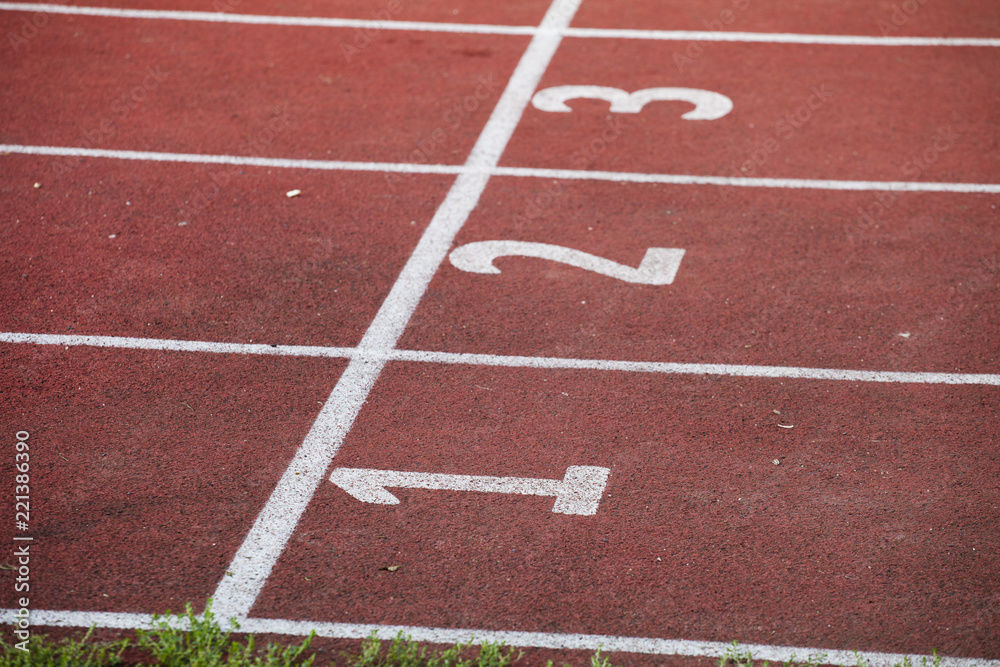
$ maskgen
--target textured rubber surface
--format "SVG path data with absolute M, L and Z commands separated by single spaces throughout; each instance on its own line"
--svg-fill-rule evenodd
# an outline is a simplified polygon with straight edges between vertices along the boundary
M 200 609 L 224 574 L 229 561 L 300 442 L 344 365 L 343 361 L 200 356 L 174 353 L 5 346 L 0 372 L 3 388 L 0 404 L 5 424 L 24 426 L 30 431 L 32 551 L 29 598 L 34 609 L 159 612 L 182 609 L 188 601 Z M 6 466 L 0 481 L 13 491 L 13 466 Z M 10 545 L 14 523 L 7 521 L 0 535 Z M 3 604 L 14 605 L 9 593 Z
M 627 375 L 392 364 L 378 385 L 336 461 L 341 466 L 472 474 L 556 478 L 569 464 L 610 466 L 609 484 L 596 517 L 553 515 L 548 498 L 397 489 L 400 506 L 360 504 L 329 482 L 322 486 L 253 612 L 266 617 L 673 637 L 849 648 L 991 654 L 998 641 L 996 615 L 981 603 L 997 598 L 991 583 L 1000 545 L 988 508 L 996 504 L 1000 469 L 993 424 L 999 396 L 995 388 L 887 387 L 798 381 L 656 378 Z
M 783 651 L 839 649 L 1000 659 L 998 386 L 753 377 L 756 365 L 996 375 L 1000 353 L 998 194 L 950 192 L 891 194 L 869 181 L 998 184 L 996 47 L 822 45 L 565 37 L 556 11 L 537 36 L 50 15 L 33 35 L 0 53 L 0 144 L 450 166 L 446 174 L 408 175 L 334 165 L 314 169 L 102 157 L 0 155 L 0 334 L 0 411 L 6 439 L 27 430 L 31 447 L 32 612 L 38 617 L 135 628 L 147 613 L 203 605 L 213 595 L 271 631 L 327 622 L 325 648 L 348 646 L 360 623 L 399 624 L 433 639 L 441 628 L 530 632 L 529 646 L 566 647 L 574 633 L 611 636 L 670 655 L 616 654 L 615 664 L 693 666 L 733 639 Z M 761 3 L 751 0 L 724 29 L 878 36 L 880 17 L 919 7 L 892 35 L 1000 36 L 990 3 Z M 572 465 L 610 469 L 595 515 L 558 514 L 551 497 L 394 487 L 399 505 L 362 503 L 328 481 L 333 466 L 429 474 L 561 480 Z M 315 2 L 167 0 L 147 9 L 373 19 L 537 26 L 550 3 L 410 2 Z M 496 274 L 462 271 L 445 254 L 470 243 L 499 242 L 472 250 L 558 246 L 636 269 L 650 248 L 684 250 L 676 275 L 648 285 L 619 278 L 537 257 L 496 256 Z M 570 100 L 571 113 L 544 112 L 528 102 L 536 91 L 559 86 L 698 89 L 727 96 L 734 108 L 718 120 L 683 121 L 690 103 L 654 101 L 635 113 L 611 113 L 607 101 Z M 584 2 L 571 27 L 709 30 L 731 2 Z M 854 179 L 858 191 L 807 189 L 772 180 L 766 187 L 632 184 L 489 174 L 496 159 L 504 166 L 789 179 Z M 496 367 L 486 358 L 384 362 L 401 351 L 742 365 L 742 376 Z M 130 340 L 12 342 L 17 333 L 144 338 L 189 351 L 142 350 Z M 36 14 L 3 10 L 0 35 L 19 34 Z M 1 567 L 0 615 L 13 613 L 13 569 Z M 548 648 L 528 656 L 584 663 L 589 652 Z M 0 490 L 15 488 L 11 459 L 0 461 Z M 14 537 L 10 520 L 0 523 L 0 541 Z M 139 7 L 133 0 L 107 0 L 102 6 Z M 315 346 L 302 359 L 290 346 Z
M 34 39 L 4 56 L 9 64 L 0 69 L 0 114 L 5 120 L 0 136 L 2 143 L 317 159 L 462 164 L 526 43 L 526 38 L 452 34 L 445 41 L 424 33 L 387 31 L 348 59 L 339 45 L 353 45 L 354 33 L 348 29 L 318 29 L 53 15 Z M 5 34 L 21 27 L 18 13 L 0 11 L 0 28 Z
M 622 28 L 645 30 L 691 30 L 713 32 L 751 31 L 758 32 L 890 36 L 915 36 L 996 37 L 1000 32 L 1000 15 L 990 0 L 960 0 L 943 4 L 917 0 L 894 2 L 867 2 L 863 0 L 820 0 L 806 4 L 752 0 L 664 0 L 653 4 L 635 0 L 611 2 L 587 2 L 582 5 L 574 23 L 577 27 Z
M 10 156 L 0 161 L 4 184 L 0 199 L 10 222 L 2 230 L 5 248 L 0 288 L 8 297 L 2 327 L 8 331 L 131 336 L 276 344 L 356 345 L 450 184 L 448 177 L 409 175 L 397 177 L 390 191 L 382 174 L 331 173 L 217 165 L 178 165 Z M 297 198 L 285 196 L 293 188 L 303 191 Z
M 1000 198 L 994 195 L 853 193 L 668 186 L 496 178 L 455 245 L 495 239 L 542 242 L 582 250 L 635 268 L 648 247 L 682 248 L 686 251 L 673 285 L 634 285 L 560 263 L 532 258 L 506 257 L 496 260 L 499 276 L 465 272 L 448 263 L 438 274 L 400 346 L 476 353 L 715 363 L 978 372 L 995 371 L 1000 350 L 993 332 L 1000 303 L 995 225 Z M 880 215 L 864 217 L 881 196 L 886 203 Z
M 609 114 L 608 102 L 584 99 L 571 101 L 572 113 L 551 113 L 529 107 L 505 156 L 504 165 L 574 169 L 735 176 L 898 181 L 993 182 L 1000 169 L 1000 151 L 982 149 L 994 141 L 997 94 L 993 82 L 1000 78 L 1000 61 L 980 48 L 872 47 L 860 48 L 826 45 L 707 43 L 695 59 L 684 55 L 692 42 L 567 38 L 538 88 L 585 84 L 620 88 L 628 92 L 657 87 L 695 88 L 720 93 L 732 99 L 733 111 L 718 120 L 683 120 L 680 116 L 693 108 L 686 102 L 650 102 L 641 113 Z
M 508 3 L 482 2 L 475 0 L 450 0 L 444 3 L 425 0 L 299 0 L 292 2 L 285 0 L 213 0 L 209 3 L 199 0 L 165 0 L 156 4 L 156 9 L 204 12 L 219 11 L 228 13 L 262 15 L 345 18 L 375 20 L 446 22 L 536 26 L 550 4 L 544 0 L 520 0 Z M 139 9 L 150 9 L 149 4 L 140 0 L 103 0 L 86 3 L 91 6 Z

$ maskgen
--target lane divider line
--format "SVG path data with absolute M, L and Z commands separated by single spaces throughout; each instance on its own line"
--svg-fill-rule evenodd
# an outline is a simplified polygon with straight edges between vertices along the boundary
M 218 23 L 306 27 L 350 28 L 451 33 L 531 36 L 538 33 L 537 27 L 460 23 L 283 16 L 212 12 L 135 9 L 31 3 L 0 2 L 0 10 L 8 11 L 134 19 L 190 21 Z M 630 39 L 658 41 L 742 42 L 823 45 L 866 46 L 945 46 L 1000 47 L 1000 38 L 980 37 L 948 37 L 837 35 L 781 33 L 583 28 L 562 27 L 558 30 L 565 37 L 600 39 Z
M 294 16 L 258 15 L 221 12 L 133 9 L 87 6 L 61 5 L 41 3 L 20 3 L 0 2 L 0 10 L 7 11 L 38 12 L 50 14 L 76 15 L 112 18 L 188 21 L 218 23 L 302 27 L 351 28 L 450 33 L 532 36 L 538 32 L 534 26 L 506 26 L 502 25 L 360 19 Z
M 320 637 L 343 639 L 364 639 L 373 634 L 380 640 L 393 640 L 401 633 L 415 641 L 449 645 L 459 643 L 482 644 L 486 642 L 501 643 L 511 647 L 593 651 L 647 654 L 719 658 L 733 647 L 729 643 L 606 635 L 440 628 L 413 626 L 317 622 L 262 618 L 246 618 L 240 622 L 240 632 L 304 637 L 313 632 Z M 805 663 L 816 656 L 818 664 L 856 667 L 859 659 L 869 667 L 893 667 L 907 660 L 914 665 L 921 665 L 928 656 L 867 651 L 859 652 L 818 648 L 757 644 L 740 644 L 740 649 L 750 651 L 755 658 L 775 662 L 797 661 Z M 31 610 L 31 624 L 40 626 L 81 628 L 86 627 L 125 629 L 152 629 L 152 614 L 40 610 Z M 1000 660 L 965 657 L 943 657 L 941 667 L 1000 667 Z M 14 622 L 15 609 L 0 609 L 0 623 L 9 624 Z
M 289 169 L 364 171 L 400 173 L 457 175 L 469 170 L 461 165 L 439 165 L 294 159 L 241 156 L 99 149 L 28 145 L 10 145 L 0 144 L 0 153 L 68 157 L 97 158 L 175 163 L 218 164 Z
M 451 247 L 455 237 L 478 202 L 508 142 L 562 39 L 560 31 L 568 25 L 582 0 L 553 0 L 540 26 L 522 56 L 466 161 L 467 171 L 459 175 L 425 231 L 358 346 L 359 352 L 391 352 Z M 213 596 L 216 613 L 222 618 L 246 618 L 320 483 L 326 479 L 328 468 L 388 360 L 359 355 L 350 361 L 300 447 L 237 552 Z
M 104 336 L 58 335 L 0 332 L 0 343 L 45 345 L 71 347 L 76 346 L 203 353 L 365 359 L 381 363 L 391 361 L 561 370 L 585 370 L 614 372 L 819 380 L 859 382 L 1000 386 L 1000 374 L 983 374 L 951 372 L 887 371 L 778 366 L 638 361 L 438 352 L 397 349 L 385 350 L 336 347 L 226 343 Z
M 947 192 L 963 193 L 1000 193 L 1000 184 L 905 181 L 863 181 L 816 179 L 727 177 L 704 175 L 668 174 L 490 166 L 481 164 L 451 165 L 338 161 L 169 153 L 29 145 L 0 144 L 0 154 L 16 154 L 134 160 L 175 163 L 226 164 L 272 168 L 424 174 L 467 175 L 547 179 L 588 180 L 653 184 L 832 190 L 841 191 Z
M 713 186 L 831 190 L 846 191 L 897 191 L 920 192 L 993 193 L 1000 193 L 1000 184 L 900 181 L 865 181 L 818 179 L 730 177 L 702 175 L 644 173 L 508 167 L 499 167 L 494 170 L 494 176 L 526 177 L 548 179 L 587 180 L 639 183 L 685 185 L 709 185 Z

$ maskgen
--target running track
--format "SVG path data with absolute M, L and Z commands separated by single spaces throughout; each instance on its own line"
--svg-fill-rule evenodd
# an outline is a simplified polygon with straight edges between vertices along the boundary
M 527 0 L 519 3 L 235 0 L 108 0 L 99 6 L 0 3 L 3 237 L 2 407 L 10 461 L 0 478 L 13 510 L 15 434 L 29 432 L 31 517 L 26 531 L 5 522 L 0 539 L 31 536 L 30 615 L 33 626 L 135 628 L 189 600 L 255 632 L 348 639 L 404 632 L 425 641 L 498 640 L 579 660 L 599 645 L 627 665 L 716 656 L 735 638 L 764 660 L 823 653 L 828 664 L 854 665 L 856 649 L 876 665 L 939 649 L 956 665 L 1000 665 L 1000 456 L 998 452 L 998 266 L 1000 14 L 990 1 L 763 3 L 749 1 Z M 559 514 L 546 496 L 393 487 L 399 505 L 363 503 L 329 480 L 335 467 L 452 476 L 521 478 L 519 489 L 555 488 L 572 465 L 607 471 L 593 514 Z M 686 89 L 716 104 L 714 117 L 687 120 L 693 100 L 611 98 L 661 88 Z M 676 263 L 658 282 L 640 269 L 648 248 L 670 249 Z M 15 571 L 3 569 L 5 622 L 16 612 Z M 579 85 L 561 112 L 549 98 Z

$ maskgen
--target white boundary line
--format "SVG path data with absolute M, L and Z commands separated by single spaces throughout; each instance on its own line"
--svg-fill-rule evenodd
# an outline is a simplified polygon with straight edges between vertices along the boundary
M 299 17 L 187 11 L 126 9 L 86 6 L 74 6 L 39 3 L 18 3 L 0 2 L 0 10 L 135 19 L 192 21 L 219 23 L 311 27 L 349 28 L 479 34 L 534 36 L 538 29 L 532 26 L 515 26 L 437 22 L 420 22 L 312 17 Z M 559 30 L 565 37 L 608 39 L 630 39 L 664 41 L 736 42 L 862 46 L 951 46 L 1000 47 L 1000 38 L 958 37 L 905 37 L 712 31 L 686 31 L 578 28 L 566 27 Z
M 241 156 L 96 149 L 72 147 L 10 145 L 0 144 L 0 153 L 69 157 L 101 158 L 176 163 L 219 164 L 290 169 L 335 170 L 456 175 L 468 170 L 459 165 L 429 165 L 401 163 L 362 162 L 272 158 Z
M 571 22 L 581 0 L 553 0 L 538 30 L 527 47 L 469 155 L 465 165 L 470 169 L 459 175 L 425 231 L 357 348 L 361 352 L 390 353 L 465 221 L 478 202 L 512 134 L 562 39 L 559 31 Z M 308 505 L 387 361 L 362 355 L 352 359 L 338 381 L 306 437 L 237 552 L 213 596 L 218 615 L 223 618 L 246 618 L 305 509 Z
M 427 174 L 468 175 L 550 179 L 585 180 L 657 184 L 829 190 L 844 191 L 950 192 L 1000 194 L 1000 184 L 899 181 L 864 181 L 775 178 L 757 178 L 661 174 L 489 166 L 480 164 L 452 165 L 428 165 L 408 163 L 333 161 L 134 151 L 45 146 L 0 144 L 0 154 L 15 154 L 208 164 L 227 164 L 274 168 Z
M 344 623 L 329 623 L 257 618 L 248 618 L 240 621 L 239 632 L 293 636 L 307 636 L 312 632 L 321 637 L 344 639 L 363 639 L 374 633 L 380 640 L 392 640 L 401 633 L 415 641 L 438 644 L 470 643 L 477 645 L 487 642 L 504 644 L 511 647 L 594 651 L 701 657 L 719 658 L 733 647 L 729 643 L 603 635 L 460 629 Z M 782 662 L 793 659 L 804 662 L 813 657 L 821 657 L 819 664 L 856 667 L 859 657 L 870 667 L 893 667 L 908 658 L 915 667 L 923 665 L 923 655 L 849 651 L 756 644 L 740 644 L 739 649 L 751 652 L 755 659 Z M 63 627 L 91 627 L 125 629 L 151 629 L 153 620 L 150 614 L 39 610 L 31 610 L 30 617 L 31 625 Z M 1000 667 L 1000 660 L 977 658 L 944 657 L 941 664 L 945 667 Z M 0 609 L 0 622 L 6 624 L 14 622 L 14 609 Z M 186 623 L 174 621 L 173 627 L 183 628 Z
M 0 343 L 64 346 L 80 346 L 205 353 L 362 359 L 379 363 L 394 361 L 522 368 L 582 370 L 663 374 L 708 375 L 739 377 L 776 378 L 861 382 L 1000 386 L 1000 374 L 883 371 L 773 366 L 637 361 L 456 353 L 394 349 L 389 350 L 334 347 L 223 343 L 121 337 L 10 333 L 0 332 Z
M 0 11 L 42 12 L 52 14 L 76 15 L 115 18 L 190 21 L 218 23 L 304 27 L 343 28 L 356 28 L 380 30 L 397 30 L 451 33 L 485 34 L 532 36 L 537 32 L 535 26 L 515 26 L 430 22 L 385 21 L 379 20 L 261 15 L 213 12 L 108 8 L 104 7 L 0 2 Z
M 570 28 L 565 31 L 565 36 L 580 38 L 611 38 L 668 41 L 735 42 L 860 46 L 955 46 L 1000 47 L 1000 38 L 952 37 L 900 37 L 852 35 L 839 35 L 710 31 L 679 31 L 583 28 Z
M 319 357 L 350 358 L 354 352 L 354 348 L 307 346 L 298 346 L 212 342 L 108 336 L 35 334 L 27 333 L 0 332 L 0 343 L 48 345 L 69 347 L 78 346 L 148 350 L 226 354 Z
M 742 187 L 837 190 L 842 191 L 899 191 L 922 192 L 995 193 L 1000 193 L 1000 184 L 958 183 L 906 181 L 865 181 L 779 178 L 757 178 L 637 173 L 631 172 L 587 171 L 555 169 L 499 167 L 494 170 L 494 176 L 528 177 L 549 179 L 592 180 L 638 183 L 686 185 L 705 185 Z

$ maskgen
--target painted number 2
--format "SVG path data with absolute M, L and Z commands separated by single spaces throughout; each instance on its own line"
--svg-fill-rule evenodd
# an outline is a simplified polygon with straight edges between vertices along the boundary
M 494 259 L 505 256 L 517 256 L 539 258 L 562 263 L 630 283 L 654 285 L 667 285 L 672 283 L 677 273 L 685 250 L 674 248 L 649 248 L 638 268 L 623 265 L 582 251 L 544 243 L 501 240 L 470 243 L 456 248 L 449 256 L 451 263 L 460 270 L 484 274 L 499 274 L 500 270 L 493 265 Z

